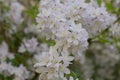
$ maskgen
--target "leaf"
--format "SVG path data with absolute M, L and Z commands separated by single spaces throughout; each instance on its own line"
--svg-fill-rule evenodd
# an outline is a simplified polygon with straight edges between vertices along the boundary
M 97 0 L 98 5 L 101 6 L 102 2 L 102 0 Z
M 80 66 L 81 66 L 79 62 L 73 61 L 73 65 L 72 63 L 69 68 L 71 72 L 69 75 L 69 78 L 71 76 L 75 78 L 73 79 L 77 79 L 78 78 L 80 80 L 85 80 L 84 77 L 83 73 L 80 68 Z
M 27 65 L 27 61 L 29 57 L 27 57 L 22 54 L 16 53 L 18 54 L 16 54 L 14 59 L 8 59 L 6 60 L 8 63 L 11 62 L 13 66 L 19 66 L 20 64 Z
M 23 11 L 23 12 L 32 18 L 35 18 L 37 16 L 38 12 L 38 6 L 36 5 L 34 6 L 30 6 L 30 8 L 26 10 Z
M 41 43 L 45 43 L 49 45 L 47 46 L 54 46 L 56 44 L 54 40 L 47 40 L 43 38 L 39 38 L 39 40 Z
M 107 2 L 106 5 L 107 10 L 110 11 L 114 11 L 114 8 L 110 2 Z
M 119 15 L 120 15 L 120 8 L 119 8 L 116 13 Z

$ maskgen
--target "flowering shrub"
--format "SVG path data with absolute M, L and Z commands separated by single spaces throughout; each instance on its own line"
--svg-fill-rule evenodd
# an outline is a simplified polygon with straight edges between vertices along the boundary
M 0 0 L 0 80 L 119 80 L 120 78 L 120 40 L 120 5 L 119 7 L 120 1 L 118 0 Z

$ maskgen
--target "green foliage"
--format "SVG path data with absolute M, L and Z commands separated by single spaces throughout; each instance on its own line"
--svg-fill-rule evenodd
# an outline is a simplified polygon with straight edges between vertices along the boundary
M 15 76 L 7 76 L 7 77 L 2 74 L 0 74 L 0 80 L 13 80 L 13 77 Z
M 75 79 L 77 79 L 78 78 L 76 73 L 71 70 L 70 74 L 67 74 L 66 76 L 68 80 L 69 80 L 70 76 L 71 76 Z
M 118 10 L 117 8 L 116 15 L 117 13 L 119 17 L 120 15 L 120 7 Z
M 106 35 L 102 34 L 104 35 L 101 35 L 97 37 L 97 41 L 103 44 L 107 43 L 108 42 L 108 38 L 107 40 Z
M 30 6 L 30 8 L 26 10 L 23 11 L 23 12 L 32 18 L 35 19 L 36 15 L 37 17 L 38 11 L 38 6 L 36 5 L 34 6 Z
M 106 5 L 107 10 L 113 12 L 114 10 L 114 8 L 110 2 L 107 2 Z
M 28 55 L 26 55 L 19 53 L 17 54 L 15 54 L 15 58 L 13 59 L 8 59 L 5 61 L 10 62 L 13 64 L 11 65 L 17 66 L 21 65 L 19 64 L 27 65 L 27 61 L 29 58 L 29 54 L 25 53 Z
M 0 12 L 9 11 L 10 9 L 10 7 L 6 6 L 1 2 L 0 3 Z
M 101 6 L 102 2 L 102 0 L 97 0 L 98 5 Z
M 4 40 L 4 36 L 2 35 L 0 35 L 0 43 Z
M 79 62 L 75 62 L 74 60 L 73 64 L 71 64 L 69 68 L 71 73 L 67 75 L 66 75 L 69 80 L 70 75 L 71 76 L 75 79 L 79 78 L 77 79 L 81 80 L 85 80 L 84 77 L 82 70 L 81 72 L 81 67 L 79 66 L 81 66 Z
M 47 46 L 54 46 L 56 44 L 55 41 L 51 40 L 47 40 L 43 38 L 39 38 L 39 40 L 41 43 L 45 43 L 49 45 Z

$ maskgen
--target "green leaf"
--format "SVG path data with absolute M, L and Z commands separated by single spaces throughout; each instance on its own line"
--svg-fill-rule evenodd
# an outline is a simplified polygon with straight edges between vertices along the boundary
M 71 69 L 70 74 L 67 74 L 66 76 L 68 80 L 69 80 L 70 76 L 71 76 L 75 79 L 77 79 L 78 78 L 76 73 L 74 73 Z
M 117 14 L 120 15 L 120 8 L 117 10 Z
M 106 5 L 107 10 L 110 11 L 114 11 L 114 8 L 110 2 L 107 2 Z
M 79 62 L 73 61 L 73 65 L 72 63 L 69 68 L 71 72 L 68 76 L 69 78 L 71 76 L 75 78 L 73 79 L 77 79 L 78 78 L 80 80 L 85 80 L 84 77 L 83 72 L 81 70 L 80 66 L 81 66 Z
M 27 55 L 27 57 L 22 54 L 18 53 L 16 55 L 15 53 L 15 58 L 13 59 L 8 59 L 6 60 L 8 63 L 11 62 L 13 66 L 19 66 L 20 64 L 27 65 L 27 61 L 29 57 Z
M 56 44 L 54 40 L 47 40 L 43 38 L 39 38 L 39 40 L 41 43 L 45 43 L 49 45 L 47 46 L 54 46 Z
M 32 18 L 35 18 L 37 16 L 38 12 L 38 6 L 36 5 L 34 6 L 30 6 L 30 8 L 26 10 L 23 11 L 23 12 Z
M 26 65 L 27 65 L 27 63 L 28 57 L 27 57 L 23 55 L 18 53 L 18 55 L 17 53 L 15 59 L 20 63 Z
M 97 0 L 98 5 L 101 6 L 102 2 L 102 0 Z

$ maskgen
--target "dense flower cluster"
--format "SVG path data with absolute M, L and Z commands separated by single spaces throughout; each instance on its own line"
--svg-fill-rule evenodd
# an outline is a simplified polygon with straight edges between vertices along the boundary
M 119 80 L 120 72 L 120 54 L 119 56 L 120 50 L 120 25 L 119 21 L 120 21 L 119 7 L 120 1 L 118 0 L 108 0 L 110 1 L 102 0 L 0 0 L 0 80 L 6 80 L 10 79 L 11 80 Z
M 80 26 L 80 25 L 84 28 L 86 29 L 90 36 L 94 35 L 102 30 L 106 29 L 108 26 L 112 24 L 115 19 L 115 17 L 111 16 L 110 15 L 106 10 L 105 6 L 103 3 L 101 7 L 99 7 L 95 1 L 91 1 L 90 3 L 85 3 L 85 1 L 83 0 L 72 0 L 68 1 L 70 0 L 63 1 L 59 0 L 55 1 L 49 0 L 51 1 L 46 2 L 48 1 L 41 1 L 40 6 L 40 12 L 38 16 L 37 21 L 39 24 L 41 30 L 43 30 L 47 28 L 49 28 L 54 31 L 54 34 L 56 34 L 55 31 L 59 36 L 58 32 L 60 31 L 56 31 L 54 29 L 59 29 L 59 26 L 64 26 L 68 26 L 68 29 L 75 26 L 75 24 Z M 65 30 L 67 30 L 67 27 L 66 28 Z M 46 4 L 43 3 L 47 2 L 46 3 Z M 51 35 L 53 33 L 52 31 Z
M 68 55 L 72 54 L 75 58 L 76 59 L 76 56 L 80 58 L 82 51 L 83 51 L 87 48 L 88 44 L 87 39 L 88 41 L 88 36 L 92 37 L 90 36 L 96 35 L 96 33 L 107 28 L 108 26 L 112 24 L 115 19 L 115 18 L 109 15 L 105 8 L 104 4 L 100 7 L 98 6 L 96 2 L 93 1 L 89 3 L 85 3 L 85 1 L 83 0 L 64 0 L 66 1 L 58 0 L 42 0 L 40 1 L 39 10 L 40 13 L 39 13 L 36 20 L 37 20 L 38 25 L 37 26 L 40 30 L 41 37 L 44 37 L 49 40 L 50 39 L 54 40 L 57 43 L 53 46 L 52 46 L 48 52 L 43 52 L 42 55 L 44 56 L 41 56 L 40 61 L 38 59 L 38 63 L 35 64 L 35 67 L 37 67 L 37 72 L 41 73 L 40 80 L 46 80 L 44 79 L 52 80 L 56 79 L 52 76 L 51 72 L 52 70 L 48 70 L 52 68 L 53 69 L 54 76 L 63 80 L 64 80 L 64 74 L 68 74 L 66 70 L 69 65 L 70 64 L 68 64 L 65 67 L 64 64 L 64 60 L 58 58 L 63 57 L 65 56 L 62 55 Z M 65 71 L 64 69 L 65 72 L 62 72 L 62 77 L 61 74 L 58 72 L 61 72 L 61 68 L 59 68 L 60 66 L 64 66 Z M 67 64 L 74 59 L 71 59 L 69 60 L 69 56 L 67 56 L 64 58 L 68 58 Z M 50 57 L 49 56 L 53 57 L 53 58 L 46 60 L 44 58 L 48 57 L 46 56 Z M 55 58 L 59 59 L 58 60 L 54 60 L 54 56 L 56 56 Z M 52 63 L 51 61 L 55 61 L 57 63 Z M 53 68 L 53 65 L 54 67 L 58 66 L 55 70 L 55 68 Z M 63 64 L 59 63 L 62 61 Z M 40 70 L 42 69 L 43 71 Z M 52 52 L 51 50 L 52 48 Z M 57 73 L 55 73 L 56 71 Z M 54 75 L 56 74 L 56 76 Z M 47 67 L 44 67 L 45 66 Z M 44 69 L 46 70 L 43 70 Z M 49 77 L 50 76 L 52 77 Z

